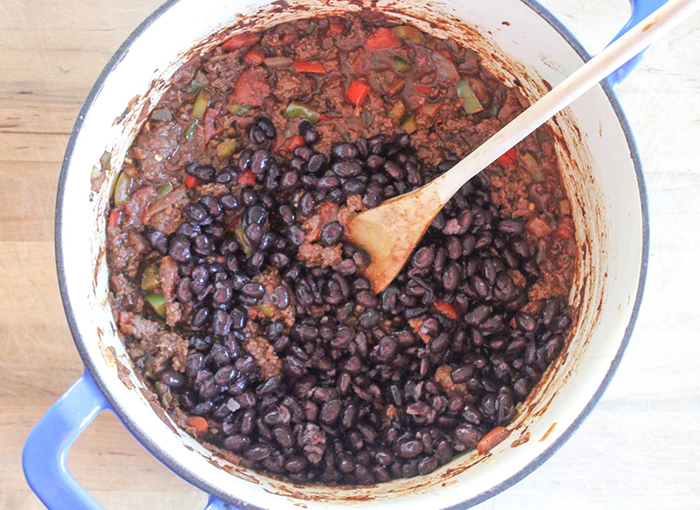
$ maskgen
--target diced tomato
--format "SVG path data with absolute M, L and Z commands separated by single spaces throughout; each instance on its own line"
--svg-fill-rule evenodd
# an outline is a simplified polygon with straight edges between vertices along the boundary
M 565 216 L 561 218 L 556 234 L 559 237 L 565 239 L 574 239 L 574 226 L 572 218 L 568 216 Z
M 350 85 L 347 90 L 346 97 L 349 101 L 357 106 L 361 106 L 364 102 L 370 90 L 370 86 L 363 82 L 359 80 L 354 80 Z
M 121 311 L 118 317 L 119 328 L 121 332 L 129 334 L 129 330 L 128 325 L 132 317 L 132 313 Z
M 344 30 L 344 24 L 340 21 L 336 19 L 331 19 L 330 22 L 328 29 L 328 34 L 332 35 L 333 36 L 337 36 L 341 34 Z
M 187 419 L 187 425 L 195 430 L 196 435 L 201 435 L 207 432 L 208 428 L 208 424 L 206 420 L 199 416 L 189 416 Z
M 431 91 L 431 88 L 425 85 L 419 84 L 414 84 L 413 86 L 414 90 L 426 95 L 430 95 Z
M 185 184 L 187 188 L 191 189 L 195 187 L 199 184 L 199 179 L 191 175 L 187 175 L 185 178 Z
M 322 114 L 319 117 L 319 122 L 325 122 L 330 121 L 330 118 Z
M 260 35 L 251 33 L 243 33 L 234 35 L 225 41 L 221 46 L 223 50 L 229 51 L 238 49 L 255 44 L 260 40 Z
M 365 48 L 369 51 L 375 51 L 398 48 L 401 45 L 401 41 L 394 36 L 389 28 L 381 27 L 368 37 L 365 43 Z
M 411 94 L 409 94 L 408 97 L 417 107 L 421 107 L 426 104 L 427 100 L 425 96 L 421 95 Z
M 254 185 L 256 180 L 255 176 L 251 170 L 245 172 L 238 175 L 238 183 L 243 186 L 250 186 Z
M 216 129 L 215 125 L 215 121 L 220 112 L 219 107 L 214 108 L 208 108 L 204 116 L 203 123 L 204 133 L 204 143 L 206 144 L 214 137 Z
M 515 167 L 517 163 L 517 152 L 515 146 L 501 156 L 495 161 L 498 165 L 509 167 Z
M 457 319 L 458 315 L 456 311 L 453 306 L 448 303 L 444 301 L 437 301 L 433 306 L 436 311 L 437 311 L 446 317 L 450 319 Z
M 256 49 L 252 49 L 245 53 L 242 57 L 243 61 L 249 66 L 252 67 L 258 65 L 262 63 L 265 57 L 264 53 L 261 51 Z
M 325 69 L 321 63 L 312 61 L 298 60 L 294 60 L 293 65 L 296 72 L 301 73 L 306 73 L 321 74 L 325 73 Z
M 287 150 L 292 151 L 298 147 L 304 145 L 304 140 L 300 135 L 296 135 L 291 137 L 287 140 L 286 145 Z
M 113 210 L 110 214 L 108 220 L 108 226 L 113 227 L 118 226 L 120 219 L 121 215 L 121 211 L 117 210 Z
M 267 71 L 261 67 L 254 67 L 243 71 L 235 83 L 232 97 L 232 101 L 240 105 L 257 106 L 262 106 L 265 98 L 270 95 L 271 91 Z

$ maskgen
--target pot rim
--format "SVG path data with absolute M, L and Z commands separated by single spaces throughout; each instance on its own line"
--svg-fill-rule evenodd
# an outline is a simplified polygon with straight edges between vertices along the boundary
M 64 196 L 68 172 L 78 136 L 82 128 L 85 117 L 95 101 L 107 79 L 128 52 L 133 42 L 139 37 L 159 18 L 181 0 L 167 0 L 157 8 L 140 24 L 134 29 L 110 58 L 87 95 L 71 131 L 62 164 L 57 190 L 54 236 L 56 262 L 60 294 L 68 324 L 75 344 L 84 365 L 115 413 L 126 427 L 147 450 L 172 471 L 196 487 L 215 497 L 247 509 L 266 510 L 254 503 L 233 498 L 174 459 L 151 439 L 108 390 L 98 371 L 90 358 L 78 328 L 76 315 L 70 301 L 67 289 L 62 240 Z M 615 374 L 632 335 L 643 297 L 648 267 L 649 249 L 649 220 L 648 201 L 641 160 L 631 128 L 612 86 L 605 79 L 600 83 L 615 113 L 625 136 L 635 170 L 639 190 L 642 218 L 642 251 L 637 293 L 628 324 L 617 352 L 603 380 L 590 400 L 559 438 L 518 472 L 493 487 L 449 508 L 449 510 L 466 509 L 485 501 L 504 491 L 523 479 L 539 467 L 564 445 L 596 406 Z M 535 0 L 519 0 L 553 27 L 585 62 L 592 58 L 568 28 L 543 6 Z

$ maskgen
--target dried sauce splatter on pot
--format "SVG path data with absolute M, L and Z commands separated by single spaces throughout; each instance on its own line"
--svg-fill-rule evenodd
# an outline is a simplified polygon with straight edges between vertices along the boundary
M 343 240 L 344 227 L 351 215 L 420 186 L 440 175 L 528 106 L 517 90 L 506 88 L 484 69 L 476 52 L 376 14 L 298 20 L 258 33 L 239 34 L 183 66 L 133 144 L 116 183 L 107 227 L 112 307 L 135 366 L 177 422 L 203 442 L 240 457 L 240 464 L 299 483 L 369 484 L 426 474 L 506 428 L 543 372 L 564 347 L 572 319 L 566 300 L 572 281 L 576 250 L 570 207 L 561 184 L 551 136 L 543 127 L 466 185 L 437 216 L 407 266 L 386 290 L 375 297 L 361 271 L 370 263 L 367 253 Z

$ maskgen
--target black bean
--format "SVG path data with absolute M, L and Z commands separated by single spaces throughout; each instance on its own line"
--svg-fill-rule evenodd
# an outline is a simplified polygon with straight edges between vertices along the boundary
M 183 374 L 172 369 L 167 369 L 160 373 L 159 379 L 166 385 L 170 387 L 177 388 L 182 387 L 186 382 L 185 378 Z
M 246 459 L 254 461 L 260 461 L 265 459 L 271 455 L 272 450 L 268 444 L 262 443 L 257 443 L 245 449 L 243 455 Z
M 383 195 L 381 189 L 374 186 L 370 186 L 366 191 L 362 199 L 363 204 L 368 208 L 372 208 L 377 207 L 381 203 L 383 199 Z
M 295 156 L 299 157 L 306 162 L 308 162 L 314 153 L 312 149 L 309 147 L 302 145 L 303 146 L 296 147 L 293 152 Z
M 255 124 L 251 124 L 248 129 L 248 138 L 255 144 L 259 145 L 264 143 L 267 139 L 264 130 L 259 126 Z
M 268 151 L 263 149 L 259 149 L 254 152 L 251 159 L 250 165 L 250 169 L 254 174 L 261 175 L 265 174 L 269 170 L 272 160 L 270 156 Z
M 147 240 L 152 247 L 157 251 L 163 255 L 168 254 L 168 240 L 166 236 L 159 231 L 154 229 L 146 228 L 144 230 L 144 234 Z
M 398 164 L 392 161 L 387 161 L 384 165 L 384 171 L 393 179 L 397 181 L 403 180 L 405 176 L 405 172 L 403 168 Z
M 392 335 L 388 335 L 381 339 L 378 345 L 377 351 L 380 359 L 386 361 L 390 361 L 393 357 L 398 351 L 399 345 L 397 339 Z
M 458 264 L 454 263 L 450 263 L 447 267 L 444 272 L 442 278 L 442 282 L 443 286 L 446 291 L 451 292 L 457 289 L 460 284 L 462 280 L 461 270 Z
M 562 349 L 564 344 L 563 338 L 559 335 L 553 335 L 547 342 L 544 347 L 545 359 L 548 363 L 549 362 L 553 361 Z
M 362 173 L 362 166 L 361 162 L 356 159 L 352 158 L 346 158 L 336 162 L 332 166 L 332 171 L 339 177 L 343 178 L 347 178 L 356 177 Z
M 169 254 L 176 262 L 185 263 L 192 259 L 191 250 L 190 252 L 191 245 L 190 240 L 183 236 L 175 236 L 171 239 L 168 251 Z
M 286 309 L 290 304 L 291 297 L 288 289 L 285 285 L 281 284 L 276 287 L 273 292 L 274 297 L 277 307 L 281 310 Z
M 365 329 L 370 330 L 375 327 L 380 323 L 381 319 L 381 314 L 377 310 L 371 309 L 367 309 L 360 314 L 358 318 L 358 323 L 361 327 Z
M 250 246 L 255 248 L 259 247 L 263 236 L 263 230 L 261 226 L 256 223 L 250 223 L 244 230 L 245 237 L 246 243 Z
M 311 215 L 316 205 L 316 202 L 312 193 L 306 192 L 301 196 L 299 203 L 299 211 L 301 215 L 307 217 Z
M 423 452 L 423 445 L 420 441 L 416 440 L 407 440 L 398 443 L 394 448 L 395 452 L 401 457 L 406 459 L 415 458 Z
M 418 471 L 421 475 L 425 475 L 437 469 L 439 463 L 437 458 L 433 456 L 429 456 L 431 457 L 426 457 L 419 461 L 417 468 L 418 468 Z
M 236 181 L 237 177 L 237 171 L 235 167 L 231 166 L 227 166 L 217 173 L 215 180 L 217 183 L 227 185 L 232 183 Z
M 488 318 L 491 312 L 490 306 L 486 305 L 480 305 L 472 309 L 465 315 L 464 319 L 467 324 L 474 325 L 478 325 Z
M 384 163 L 385 163 L 385 159 L 381 156 L 372 154 L 366 159 L 365 166 L 369 169 L 374 171 L 378 170 L 383 167 Z
M 276 138 L 277 132 L 275 128 L 273 123 L 267 118 L 262 116 L 255 119 L 255 123 L 263 132 L 266 138 L 272 140 Z
M 454 383 L 462 383 L 466 382 L 470 378 L 471 378 L 474 372 L 474 365 L 468 364 L 457 368 L 453 370 L 451 374 L 451 378 Z
M 241 292 L 245 295 L 252 298 L 258 299 L 262 298 L 265 294 L 265 290 L 263 285 L 257 282 L 249 282 L 242 287 Z
M 309 144 L 313 144 L 317 142 L 319 138 L 318 134 L 311 123 L 307 120 L 302 120 L 298 127 L 298 133 L 304 138 L 305 142 Z
M 518 327 L 524 331 L 529 332 L 534 332 L 537 325 L 536 320 L 530 314 L 523 312 L 518 312 L 515 316 L 515 321 Z
M 237 210 L 239 206 L 237 198 L 233 195 L 225 195 L 221 197 L 220 201 L 223 207 L 228 210 Z
M 562 333 L 566 331 L 570 326 L 572 322 L 570 316 L 563 314 L 556 317 L 550 321 L 548 327 L 552 332 L 557 333 Z
M 183 278 L 179 280 L 176 289 L 176 296 L 179 302 L 183 304 L 187 304 L 191 302 L 194 296 L 191 287 L 191 278 Z
M 232 328 L 235 330 L 240 330 L 244 328 L 247 323 L 248 315 L 246 309 L 242 307 L 238 306 L 234 306 L 231 310 L 230 314 L 232 321 Z
M 232 324 L 232 320 L 228 313 L 224 310 L 220 309 L 216 309 L 212 316 L 211 322 L 212 332 L 217 335 L 224 335 L 228 334 L 231 329 Z
M 283 174 L 279 182 L 279 185 L 282 190 L 290 190 L 296 187 L 299 181 L 299 174 L 295 171 L 291 170 L 284 173 Z
M 246 271 L 248 275 L 253 276 L 259 274 L 263 265 L 265 261 L 265 255 L 262 251 L 258 250 L 253 252 L 249 259 L 247 260 L 246 265 Z
M 340 223 L 336 221 L 334 221 L 324 226 L 321 230 L 320 237 L 322 245 L 328 247 L 336 245 L 340 240 L 344 234 L 344 229 Z
M 332 425 L 336 422 L 340 415 L 342 408 L 342 402 L 339 400 L 331 400 L 323 404 L 320 411 L 319 418 L 325 425 Z
M 488 297 L 489 291 L 489 287 L 488 282 L 479 276 L 475 275 L 469 279 L 469 283 L 470 287 L 479 297 L 484 298 Z
M 454 433 L 457 440 L 461 443 L 468 447 L 475 447 L 481 439 L 483 435 L 479 430 L 472 426 L 468 425 L 464 425 L 455 429 Z
M 524 232 L 525 224 L 520 220 L 511 219 L 500 221 L 497 228 L 501 233 L 509 235 L 519 235 Z
M 185 168 L 186 173 L 195 177 L 204 183 L 208 183 L 213 181 L 216 171 L 212 165 L 204 164 L 206 165 L 200 165 L 196 163 L 189 163 Z
M 294 224 L 289 226 L 288 231 L 288 235 L 289 239 L 293 245 L 297 246 L 301 246 L 305 241 L 306 233 L 299 225 Z
M 411 261 L 413 266 L 417 269 L 425 269 L 429 267 L 433 262 L 435 258 L 435 249 L 431 246 L 425 246 L 420 248 L 416 251 L 412 257 Z

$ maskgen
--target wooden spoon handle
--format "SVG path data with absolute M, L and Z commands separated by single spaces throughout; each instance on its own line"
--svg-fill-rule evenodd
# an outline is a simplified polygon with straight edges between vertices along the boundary
M 428 184 L 426 188 L 432 187 L 444 205 L 469 180 L 557 113 L 637 54 L 656 41 L 700 7 L 700 0 L 671 0 L 661 7 L 567 78 L 465 158 L 448 172 Z

